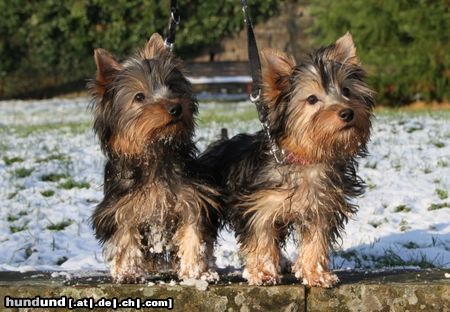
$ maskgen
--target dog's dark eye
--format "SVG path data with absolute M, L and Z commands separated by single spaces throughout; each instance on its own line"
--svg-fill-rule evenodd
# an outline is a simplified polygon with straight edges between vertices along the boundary
M 318 96 L 313 95 L 309 95 L 311 96 L 307 96 L 309 97 L 306 99 L 308 103 L 312 105 L 318 102 L 319 101 L 317 97 Z
M 350 89 L 346 87 L 344 87 L 343 89 L 342 87 L 342 92 L 343 96 L 347 97 L 347 99 L 350 95 Z
M 142 93 L 137 93 L 134 98 L 135 101 L 138 102 L 143 102 L 145 99 L 145 95 Z

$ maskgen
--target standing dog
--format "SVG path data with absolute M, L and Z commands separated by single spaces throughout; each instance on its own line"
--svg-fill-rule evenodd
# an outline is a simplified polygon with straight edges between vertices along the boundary
M 365 154 L 370 134 L 372 111 L 374 105 L 373 92 L 365 83 L 365 73 L 360 65 L 351 35 L 347 33 L 333 44 L 318 50 L 298 65 L 289 57 L 279 52 L 269 50 L 263 51 L 263 101 L 268 110 L 270 134 L 285 156 L 282 164 L 277 163 L 271 153 L 271 142 L 263 131 L 252 135 L 240 134 L 229 140 L 222 140 L 212 145 L 201 158 L 203 162 L 208 163 L 215 175 L 216 182 L 222 185 L 228 192 L 228 216 L 237 236 L 245 262 L 244 276 L 250 284 L 277 284 L 280 279 L 280 249 L 291 229 L 296 229 L 301 248 L 292 269 L 296 276 L 309 286 L 331 287 L 339 281 L 336 275 L 329 271 L 329 249 L 339 236 L 349 216 L 358 209 L 350 200 L 363 193 L 363 183 L 356 173 L 356 158 Z
M 93 226 L 97 237 L 104 245 L 104 255 L 110 264 L 113 280 L 118 283 L 133 283 L 144 282 L 147 271 L 176 267 L 180 278 L 200 278 L 209 275 L 208 267 L 214 263 L 213 249 L 219 223 L 218 214 L 218 192 L 201 179 L 201 169 L 196 159 L 196 148 L 193 141 L 197 104 L 190 84 L 184 75 L 180 61 L 167 50 L 160 35 L 153 34 L 146 46 L 138 55 L 119 62 L 109 53 L 101 49 L 95 50 L 96 76 L 90 87 L 93 98 L 94 127 L 107 160 L 104 179 L 104 198 L 96 208 L 92 217 Z

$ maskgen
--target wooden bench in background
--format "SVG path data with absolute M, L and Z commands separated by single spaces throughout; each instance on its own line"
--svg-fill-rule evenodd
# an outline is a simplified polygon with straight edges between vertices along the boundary
M 188 62 L 186 66 L 188 77 L 192 84 L 193 84 L 194 92 L 199 93 L 206 92 L 214 94 L 230 94 L 247 96 L 251 89 L 251 84 L 252 80 L 249 74 L 250 72 L 248 62 L 242 61 L 227 61 L 225 62 Z

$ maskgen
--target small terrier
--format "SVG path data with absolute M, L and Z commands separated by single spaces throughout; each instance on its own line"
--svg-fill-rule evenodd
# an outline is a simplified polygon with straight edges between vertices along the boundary
M 357 157 L 365 155 L 370 134 L 374 92 L 365 84 L 365 73 L 361 67 L 351 35 L 347 33 L 333 44 L 318 50 L 297 66 L 292 58 L 279 52 L 268 50 L 262 51 L 263 67 L 263 100 L 268 112 L 270 135 L 284 155 L 284 161 L 278 164 L 271 153 L 271 142 L 262 130 L 254 135 L 240 134 L 228 140 L 222 140 L 209 147 L 201 157 L 215 175 L 214 180 L 227 191 L 227 208 L 229 221 L 236 234 L 245 262 L 244 276 L 251 285 L 275 284 L 280 282 L 280 249 L 290 231 L 296 230 L 300 247 L 298 257 L 292 267 L 294 274 L 307 286 L 331 287 L 340 281 L 329 269 L 329 253 L 332 243 L 336 242 L 349 216 L 357 211 L 357 207 L 350 199 L 363 193 L 364 183 L 356 173 Z
M 96 77 L 89 87 L 93 97 L 94 127 L 107 160 L 104 173 L 104 197 L 93 213 L 92 221 L 96 236 L 104 246 L 104 256 L 109 263 L 113 280 L 118 283 L 144 283 L 146 274 L 151 270 L 171 269 L 177 267 L 179 278 L 213 278 L 218 275 L 208 269 L 214 265 L 213 249 L 219 225 L 219 195 L 215 188 L 204 182 L 202 169 L 196 158 L 197 151 L 192 139 L 198 106 L 191 85 L 184 75 L 181 62 L 166 48 L 160 35 L 155 33 L 138 55 L 119 62 L 104 49 L 95 49 Z

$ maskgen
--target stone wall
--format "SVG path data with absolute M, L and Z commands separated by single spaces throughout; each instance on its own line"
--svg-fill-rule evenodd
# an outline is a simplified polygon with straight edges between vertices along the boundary
M 307 288 L 300 284 L 291 276 L 286 276 L 281 285 L 273 286 L 249 286 L 236 275 L 223 275 L 219 283 L 204 287 L 186 286 L 174 281 L 175 277 L 171 276 L 164 277 L 160 275 L 150 278 L 147 285 L 120 285 L 110 284 L 109 274 L 96 272 L 91 277 L 85 273 L 58 273 L 32 272 L 23 274 L 14 272 L 0 272 L 0 311 L 37 311 L 29 308 L 5 308 L 5 297 L 16 298 L 56 298 L 77 303 L 90 302 L 104 307 L 106 302 L 115 301 L 117 305 L 138 301 L 143 304 L 150 299 L 170 299 L 174 311 L 292 311 L 450 311 L 450 270 L 428 270 L 426 271 L 390 271 L 368 272 L 336 272 L 343 283 L 334 289 Z M 43 308 L 38 311 L 68 311 L 63 308 Z M 88 308 L 77 308 L 72 311 L 93 311 Z M 138 311 L 134 308 L 121 308 L 120 311 Z M 103 308 L 99 311 L 115 311 L 110 308 Z

